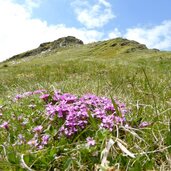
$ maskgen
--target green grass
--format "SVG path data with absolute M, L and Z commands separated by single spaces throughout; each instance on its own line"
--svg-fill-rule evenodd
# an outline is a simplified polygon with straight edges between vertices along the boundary
M 135 46 L 133 44 L 121 48 L 119 44 L 117 47 L 111 47 L 112 41 L 106 42 L 100 42 L 86 45 L 75 48 L 74 47 L 63 49 L 60 51 L 9 61 L 0 64 L 0 105 L 5 106 L 0 110 L 3 114 L 3 118 L 0 118 L 0 124 L 5 120 L 9 121 L 14 129 L 10 132 L 4 130 L 0 127 L 0 170 L 28 170 L 26 166 L 35 170 L 54 170 L 55 167 L 59 170 L 93 170 L 101 165 L 101 154 L 109 140 L 112 139 L 115 143 L 111 148 L 108 155 L 109 166 L 115 168 L 122 170 L 171 170 L 171 131 L 170 127 L 171 109 L 171 52 L 156 52 L 153 50 L 138 50 L 128 53 L 124 51 Z M 59 141 L 55 140 L 43 150 L 38 151 L 31 149 L 26 145 L 19 146 L 13 146 L 17 140 L 18 131 L 21 131 L 28 139 L 32 137 L 30 133 L 33 127 L 38 123 L 44 122 L 44 118 L 38 114 L 44 112 L 43 106 L 37 96 L 32 99 L 28 98 L 19 103 L 15 103 L 11 100 L 17 94 L 35 90 L 38 89 L 46 89 L 51 92 L 55 89 L 75 94 L 79 96 L 88 93 L 92 93 L 100 96 L 113 97 L 117 97 L 120 101 L 125 102 L 130 111 L 129 115 L 126 116 L 127 120 L 134 129 L 126 130 L 121 126 L 112 132 L 104 131 L 99 131 L 96 126 L 91 125 L 86 131 L 69 140 L 64 138 Z M 119 133 L 119 138 L 127 149 L 136 154 L 136 158 L 126 157 L 117 144 L 117 133 Z M 23 130 L 19 126 L 18 122 L 14 118 L 22 113 L 28 119 L 30 124 Z M 85 148 L 85 139 L 88 135 L 92 135 L 97 142 L 96 146 L 89 148 Z M 147 121 L 153 124 L 143 129 L 138 128 L 139 122 Z M 38 106 L 35 110 L 28 109 L 26 106 L 33 102 Z M 23 161 L 27 165 L 23 167 Z M 55 130 L 51 130 L 53 135 Z

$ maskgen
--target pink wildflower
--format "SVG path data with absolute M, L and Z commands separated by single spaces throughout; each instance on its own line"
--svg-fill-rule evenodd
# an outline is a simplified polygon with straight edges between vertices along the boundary
M 17 94 L 14 99 L 14 101 L 16 101 L 24 97 L 22 96 L 24 95 L 18 94 Z
M 88 147 L 89 146 L 94 146 L 96 143 L 94 139 L 90 137 L 87 137 L 86 139 Z
M 44 94 L 40 96 L 40 100 L 41 99 L 45 101 L 47 101 L 49 99 L 50 95 L 48 94 Z
M 38 145 L 37 140 L 33 139 L 32 139 L 26 143 L 31 146 L 35 146 L 36 147 Z
M 144 121 L 145 122 L 140 123 L 139 127 L 142 128 L 152 125 L 148 122 Z
M 42 144 L 41 146 L 40 144 L 38 147 L 39 150 L 42 150 L 43 148 Z
M 23 95 L 25 97 L 30 96 L 34 93 L 32 92 L 25 92 Z
M 48 143 L 49 139 L 49 135 L 43 135 L 42 140 L 42 145 L 46 145 Z
M 9 128 L 8 122 L 5 121 L 1 126 L 0 124 L 0 127 L 5 129 L 8 130 Z
M 38 133 L 42 132 L 43 126 L 41 125 L 38 126 L 33 129 L 33 131 Z

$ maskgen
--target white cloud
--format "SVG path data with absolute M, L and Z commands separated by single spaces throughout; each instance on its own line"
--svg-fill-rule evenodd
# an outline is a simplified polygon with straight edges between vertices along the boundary
M 122 35 L 120 31 L 119 32 L 118 28 L 114 28 L 114 30 L 108 34 L 108 39 L 112 39 L 115 38 L 123 36 Z
M 171 49 L 171 20 L 169 21 L 170 20 L 162 22 L 160 25 L 158 25 L 148 28 L 138 28 L 140 27 L 135 28 L 131 28 L 127 29 L 127 31 L 125 35 L 122 35 L 125 37 L 132 40 L 135 40 L 141 43 L 145 44 L 150 48 L 156 48 L 160 49 L 167 50 Z
M 112 8 L 110 3 L 105 0 L 96 0 L 96 3 L 92 5 L 88 0 L 83 0 L 85 1 L 79 0 L 75 0 L 72 4 L 72 5 L 77 16 L 77 20 L 82 24 L 88 28 L 90 29 L 95 28 L 103 27 L 106 24 L 112 19 L 115 17 L 113 13 L 112 12 Z
M 2 61 L 14 55 L 37 47 L 40 43 L 48 41 L 53 41 L 53 40 L 58 38 L 64 36 L 72 35 L 83 40 L 86 43 L 99 40 L 102 38 L 103 35 L 104 34 L 95 30 L 88 30 L 84 28 L 76 29 L 78 28 L 70 27 L 65 27 L 67 26 L 61 24 L 55 25 L 48 25 L 48 23 L 39 19 L 33 19 L 31 16 L 31 11 L 26 8 L 25 5 L 18 4 L 11 0 L 0 0 L 0 46 L 0 61 Z M 36 7 L 33 4 L 32 7 Z
M 38 8 L 40 5 L 42 1 L 43 0 L 25 0 L 25 1 L 24 5 L 26 9 L 27 9 L 31 12 L 33 8 Z

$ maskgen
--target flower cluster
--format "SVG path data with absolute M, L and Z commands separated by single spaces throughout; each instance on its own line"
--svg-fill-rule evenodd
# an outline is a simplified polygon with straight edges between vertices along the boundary
M 36 147 L 39 149 L 42 149 L 46 144 L 47 146 L 50 136 L 47 134 L 41 134 L 43 131 L 43 126 L 41 125 L 37 125 L 39 126 L 34 127 L 32 131 L 35 133 L 33 138 L 29 141 L 26 143 L 31 146 Z
M 36 90 L 32 92 L 30 91 L 26 92 L 22 94 L 17 94 L 14 98 L 14 99 L 12 100 L 17 101 L 20 99 L 31 96 L 32 95 L 38 94 L 42 94 L 48 91 L 45 90 L 43 89 L 41 90 Z
M 33 138 L 29 141 L 26 143 L 32 147 L 37 147 L 39 149 L 43 149 L 46 144 L 47 146 L 50 136 L 46 134 L 44 135 L 39 134 L 35 134 Z
M 60 135 L 72 136 L 80 130 L 84 129 L 89 124 L 89 118 L 91 117 L 95 119 L 99 125 L 100 129 L 101 128 L 109 129 L 111 131 L 113 130 L 114 124 L 124 124 L 125 122 L 125 114 L 127 111 L 125 105 L 126 104 L 121 103 L 117 100 L 115 98 L 115 102 L 117 105 L 118 110 L 115 109 L 113 104 L 111 100 L 105 97 L 99 97 L 92 94 L 88 94 L 84 95 L 80 98 L 74 95 L 67 93 L 62 94 L 58 91 L 56 91 L 52 97 L 52 101 L 47 104 L 46 107 L 46 111 L 48 116 L 52 121 L 56 115 L 58 119 L 62 119 L 65 121 L 60 128 Z M 121 116 L 118 115 L 117 111 L 121 112 Z
M 91 127 L 92 122 L 94 122 L 97 129 L 106 129 L 112 132 L 115 124 L 122 125 L 126 125 L 125 114 L 128 112 L 125 105 L 116 99 L 111 99 L 104 97 L 100 97 L 93 94 L 86 94 L 80 97 L 69 93 L 62 93 L 57 90 L 52 93 L 48 94 L 46 90 L 37 90 L 32 92 L 24 92 L 26 93 L 16 95 L 15 101 L 19 101 L 20 99 L 28 97 L 33 96 L 40 99 L 38 102 L 39 104 L 42 99 L 42 106 L 45 110 L 44 114 L 40 116 L 46 120 L 46 127 L 43 123 L 39 122 L 39 125 L 35 124 L 32 129 L 33 137 L 26 143 L 29 145 L 36 148 L 41 149 L 48 144 L 50 139 L 53 138 L 50 136 L 56 136 L 60 139 L 62 136 L 69 137 L 73 136 L 85 129 L 89 126 Z M 95 145 L 95 140 L 89 137 L 86 139 L 88 145 L 91 146 Z M 17 119 L 21 123 L 22 127 L 28 121 L 19 115 Z M 49 132 L 45 132 L 51 127 L 56 130 L 57 134 L 53 135 L 49 134 Z M 9 128 L 8 122 L 5 122 L 0 126 L 8 130 Z M 31 103 L 29 106 L 33 111 L 38 104 Z M 26 141 L 20 140 L 20 143 Z M 47 125 L 51 126 L 47 128 Z

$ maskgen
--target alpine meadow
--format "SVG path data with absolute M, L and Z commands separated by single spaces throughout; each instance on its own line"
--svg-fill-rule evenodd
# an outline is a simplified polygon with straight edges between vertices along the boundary
M 148 49 L 146 46 L 135 41 L 119 38 L 85 44 L 77 38 L 68 35 L 52 42 L 41 43 L 38 48 L 16 55 L 5 61 L 0 63 L 0 170 L 5 171 L 98 171 L 158 171 L 167 171 L 171 170 L 171 57 L 171 52 L 167 51 L 161 51 L 157 49 Z

